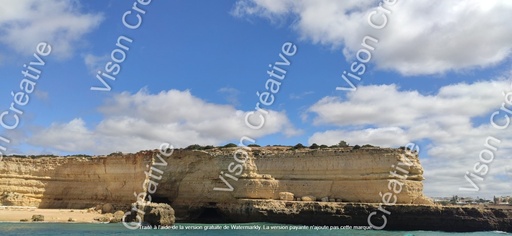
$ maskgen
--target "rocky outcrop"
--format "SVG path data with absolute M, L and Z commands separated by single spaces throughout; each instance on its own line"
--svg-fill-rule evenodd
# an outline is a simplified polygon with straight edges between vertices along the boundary
M 33 215 L 32 217 L 32 221 L 36 222 L 40 222 L 44 221 L 44 216 L 42 215 Z
M 170 205 L 162 203 L 145 203 L 140 204 L 138 203 L 134 203 L 130 213 L 125 215 L 124 222 L 135 222 L 139 224 L 149 225 L 153 228 L 157 228 L 159 226 L 170 226 L 174 225 L 176 219 L 174 209 Z
M 152 203 L 145 206 L 144 207 L 144 213 L 142 218 L 145 222 L 154 227 L 157 226 L 170 226 L 174 225 L 175 221 L 175 213 L 173 208 L 167 204 L 162 204 Z
M 225 221 L 242 223 L 267 221 L 277 223 L 307 225 L 348 226 L 368 226 L 369 215 L 373 212 L 379 213 L 370 218 L 371 223 L 377 227 L 383 226 L 387 230 L 420 230 L 457 232 L 490 231 L 496 230 L 512 232 L 512 209 L 489 209 L 470 207 L 445 207 L 437 205 L 403 205 L 383 206 L 389 215 L 379 210 L 379 204 L 355 203 L 300 202 L 292 202 L 265 200 L 250 200 L 238 200 L 232 203 L 227 203 L 216 205 L 220 215 L 228 216 Z M 385 223 L 383 219 L 384 214 L 387 218 Z
M 279 195 L 279 200 L 290 201 L 291 201 L 295 200 L 294 195 L 293 193 L 287 192 L 280 192 Z

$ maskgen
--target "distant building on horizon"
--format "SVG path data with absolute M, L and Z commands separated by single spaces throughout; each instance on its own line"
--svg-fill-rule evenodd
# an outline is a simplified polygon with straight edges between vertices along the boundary
M 512 204 L 512 197 L 510 196 L 502 196 L 498 197 L 494 196 L 494 204 L 499 205 L 503 205 Z

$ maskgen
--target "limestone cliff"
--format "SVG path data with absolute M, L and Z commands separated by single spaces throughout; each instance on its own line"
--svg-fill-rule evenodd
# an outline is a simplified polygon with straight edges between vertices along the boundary
M 42 208 L 87 208 L 106 203 L 112 204 L 114 208 L 126 210 L 144 193 L 150 194 L 152 202 L 171 204 L 176 213 L 176 220 L 184 222 L 267 222 L 318 225 L 368 225 L 367 219 L 370 213 L 377 210 L 383 200 L 379 193 L 389 192 L 390 182 L 400 183 L 401 187 L 396 196 L 396 204 L 386 204 L 385 209 L 389 211 L 387 229 L 406 230 L 433 230 L 456 231 L 495 230 L 512 231 L 512 211 L 504 209 L 484 209 L 436 206 L 422 194 L 423 171 L 417 153 L 408 153 L 398 149 L 364 148 L 355 150 L 351 148 L 305 149 L 294 150 L 289 147 L 255 147 L 245 153 L 236 148 L 216 148 L 202 151 L 176 150 L 168 157 L 159 156 L 157 151 L 144 151 L 134 154 L 120 154 L 92 157 L 53 157 L 31 158 L 7 157 L 0 161 L 0 205 L 35 206 Z
M 417 154 L 408 155 L 403 150 L 374 148 L 353 150 L 349 148 L 325 149 L 306 149 L 292 150 L 288 147 L 264 147 L 253 148 L 248 152 L 249 158 L 244 164 L 242 175 L 233 175 L 237 180 L 225 176 L 231 163 L 237 164 L 233 157 L 237 148 L 228 148 L 205 151 L 190 151 L 180 150 L 175 152 L 168 160 L 169 166 L 163 171 L 168 174 L 161 181 L 156 195 L 160 197 L 167 197 L 179 214 L 182 206 L 188 211 L 193 207 L 203 207 L 218 203 L 230 202 L 236 199 L 279 199 L 279 192 L 291 192 L 296 197 L 311 196 L 346 202 L 355 202 L 378 203 L 383 202 L 378 192 L 387 193 L 389 180 L 400 178 L 391 174 L 392 166 L 396 166 L 406 158 L 411 161 L 411 166 L 406 168 L 408 172 L 405 179 L 399 179 L 404 185 L 401 191 L 397 196 L 397 204 L 431 204 L 430 200 L 423 196 L 423 170 L 419 162 Z M 233 191 L 214 191 L 213 188 L 227 188 L 231 184 Z M 224 182 L 220 177 L 224 178 L 229 185 Z
M 237 199 L 279 199 L 279 192 L 292 192 L 296 197 L 311 196 L 346 202 L 355 202 L 378 203 L 382 201 L 379 192 L 388 192 L 388 180 L 399 178 L 390 173 L 396 165 L 406 159 L 410 160 L 410 167 L 406 167 L 408 173 L 402 181 L 405 185 L 397 196 L 397 204 L 430 203 L 422 194 L 423 170 L 419 162 L 417 154 L 408 155 L 403 150 L 374 148 L 352 150 L 352 148 L 306 149 L 290 150 L 290 147 L 257 147 L 247 151 L 246 159 L 241 165 L 233 156 L 238 148 L 219 148 L 203 151 L 177 150 L 170 156 L 165 158 L 166 166 L 158 166 L 162 178 L 155 182 L 156 193 L 152 194 L 153 201 L 171 203 L 177 212 L 177 216 L 187 217 L 190 209 L 207 207 L 219 203 L 231 202 Z M 139 193 L 143 190 L 142 184 L 148 177 L 143 171 L 150 171 L 157 151 L 144 151 L 136 154 L 116 155 L 87 158 L 72 157 L 24 158 L 5 158 L 0 164 L 0 203 L 6 205 L 27 205 L 45 208 L 84 208 L 107 202 L 119 205 L 128 205 L 135 201 L 134 192 Z M 240 165 L 236 171 L 230 172 L 236 165 Z M 233 191 L 214 191 L 215 188 Z
M 146 153 L 139 153 L 132 155 L 88 158 L 70 157 L 14 158 L 5 158 L 0 163 L 0 204 L 5 205 L 34 206 L 41 208 L 84 208 L 106 203 L 111 203 L 121 207 L 134 202 L 133 191 L 142 192 L 142 183 L 145 179 L 144 171 L 151 162 L 151 156 Z

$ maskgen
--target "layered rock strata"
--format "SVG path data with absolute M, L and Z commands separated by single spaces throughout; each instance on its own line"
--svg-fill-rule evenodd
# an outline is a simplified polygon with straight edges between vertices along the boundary
M 119 208 L 127 206 L 134 201 L 133 192 L 143 192 L 142 184 L 146 177 L 144 172 L 151 163 L 151 154 L 140 152 L 142 153 L 120 156 L 98 157 L 91 158 L 71 157 L 16 158 L 5 158 L 0 163 L 0 204 L 10 206 L 35 206 L 41 208 L 88 208 L 100 204 L 111 203 Z
M 369 213 L 379 210 L 379 205 L 383 200 L 378 193 L 389 192 L 389 182 L 402 183 L 402 187 L 396 195 L 396 204 L 384 206 L 391 214 L 387 216 L 386 230 L 428 230 L 461 231 L 493 230 L 512 231 L 512 214 L 510 210 L 434 206 L 422 193 L 423 170 L 416 153 L 408 154 L 403 150 L 371 148 L 352 150 L 352 148 L 308 149 L 291 150 L 287 147 L 252 148 L 243 159 L 241 155 L 233 156 L 238 148 L 219 148 L 203 151 L 177 150 L 168 157 L 157 159 L 158 151 L 145 151 L 134 154 L 101 156 L 88 158 L 80 157 L 6 158 L 0 162 L 0 204 L 12 206 L 35 206 L 41 208 L 84 208 L 111 203 L 113 209 L 129 210 L 141 192 L 151 196 L 151 201 L 171 204 L 176 212 L 176 220 L 191 222 L 267 222 L 314 225 L 368 225 Z M 397 175 L 398 165 L 402 168 Z
M 276 201 L 264 200 L 237 200 L 236 202 L 217 205 L 218 214 L 225 217 L 224 221 L 244 223 L 249 222 L 260 222 L 264 221 L 285 224 L 341 226 L 369 226 L 368 217 L 371 212 L 379 212 L 379 204 L 356 203 L 297 202 Z M 390 211 L 385 223 L 381 216 L 371 217 L 372 224 L 378 227 L 383 226 L 387 230 L 415 230 L 461 232 L 486 231 L 501 231 L 512 232 L 512 209 L 498 209 L 469 207 L 429 205 L 401 205 L 385 206 L 385 210 Z
M 351 148 L 305 149 L 293 150 L 289 147 L 254 147 L 244 153 L 237 148 L 218 148 L 200 151 L 184 150 L 176 150 L 168 157 L 158 157 L 158 151 L 145 151 L 134 154 L 101 156 L 89 158 L 77 157 L 7 158 L 0 162 L 0 204 L 7 205 L 36 206 L 42 208 L 86 208 L 100 204 L 109 203 L 113 204 L 115 209 L 128 210 L 131 204 L 138 199 L 135 195 L 146 192 L 153 202 L 168 203 L 175 209 L 177 220 L 186 220 L 191 221 L 203 217 L 205 213 L 235 215 L 232 210 L 219 210 L 224 206 L 236 207 L 240 200 L 278 200 L 283 199 L 285 203 L 294 200 L 314 201 L 379 203 L 383 201 L 379 194 L 389 192 L 388 185 L 390 181 L 398 182 L 403 186 L 396 195 L 397 199 L 396 204 L 431 204 L 430 200 L 423 196 L 423 171 L 416 153 L 408 153 L 398 149 L 364 148 L 355 150 Z M 398 174 L 396 167 L 401 164 L 403 172 Z
M 243 165 L 243 171 L 238 175 L 235 167 L 239 164 L 233 156 L 237 149 L 233 148 L 216 149 L 205 151 L 193 151 L 177 150 L 168 160 L 168 167 L 163 171 L 167 174 L 162 179 L 155 196 L 166 198 L 176 210 L 178 216 L 183 216 L 193 208 L 209 207 L 218 203 L 228 203 L 238 199 L 280 199 L 280 193 L 289 192 L 296 198 L 312 196 L 318 199 L 328 199 L 336 201 L 351 202 L 380 203 L 382 199 L 379 194 L 389 192 L 388 185 L 390 180 L 399 181 L 403 186 L 397 196 L 397 204 L 431 204 L 432 202 L 423 195 L 423 170 L 419 162 L 418 154 L 406 154 L 403 150 L 374 148 L 353 150 L 349 148 L 345 148 L 313 150 L 309 149 L 292 150 L 288 147 L 266 147 L 262 148 L 253 148 L 248 152 L 249 158 Z M 407 173 L 399 177 L 393 167 L 409 160 L 410 167 L 402 166 Z M 214 189 L 232 189 L 232 191 L 215 191 Z

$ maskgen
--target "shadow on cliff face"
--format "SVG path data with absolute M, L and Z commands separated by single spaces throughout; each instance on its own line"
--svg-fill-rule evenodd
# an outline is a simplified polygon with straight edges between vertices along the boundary
M 216 203 L 212 202 L 209 203 L 209 204 L 197 209 L 192 212 L 189 212 L 191 217 L 190 218 L 190 222 L 197 223 L 223 223 L 230 222 L 228 217 L 221 213 L 221 212 L 217 207 Z M 181 222 L 187 222 L 187 220 L 185 220 Z
M 164 203 L 170 205 L 172 205 L 172 201 L 168 200 L 170 199 L 166 197 L 157 196 L 153 196 L 152 198 L 152 202 L 155 203 Z

